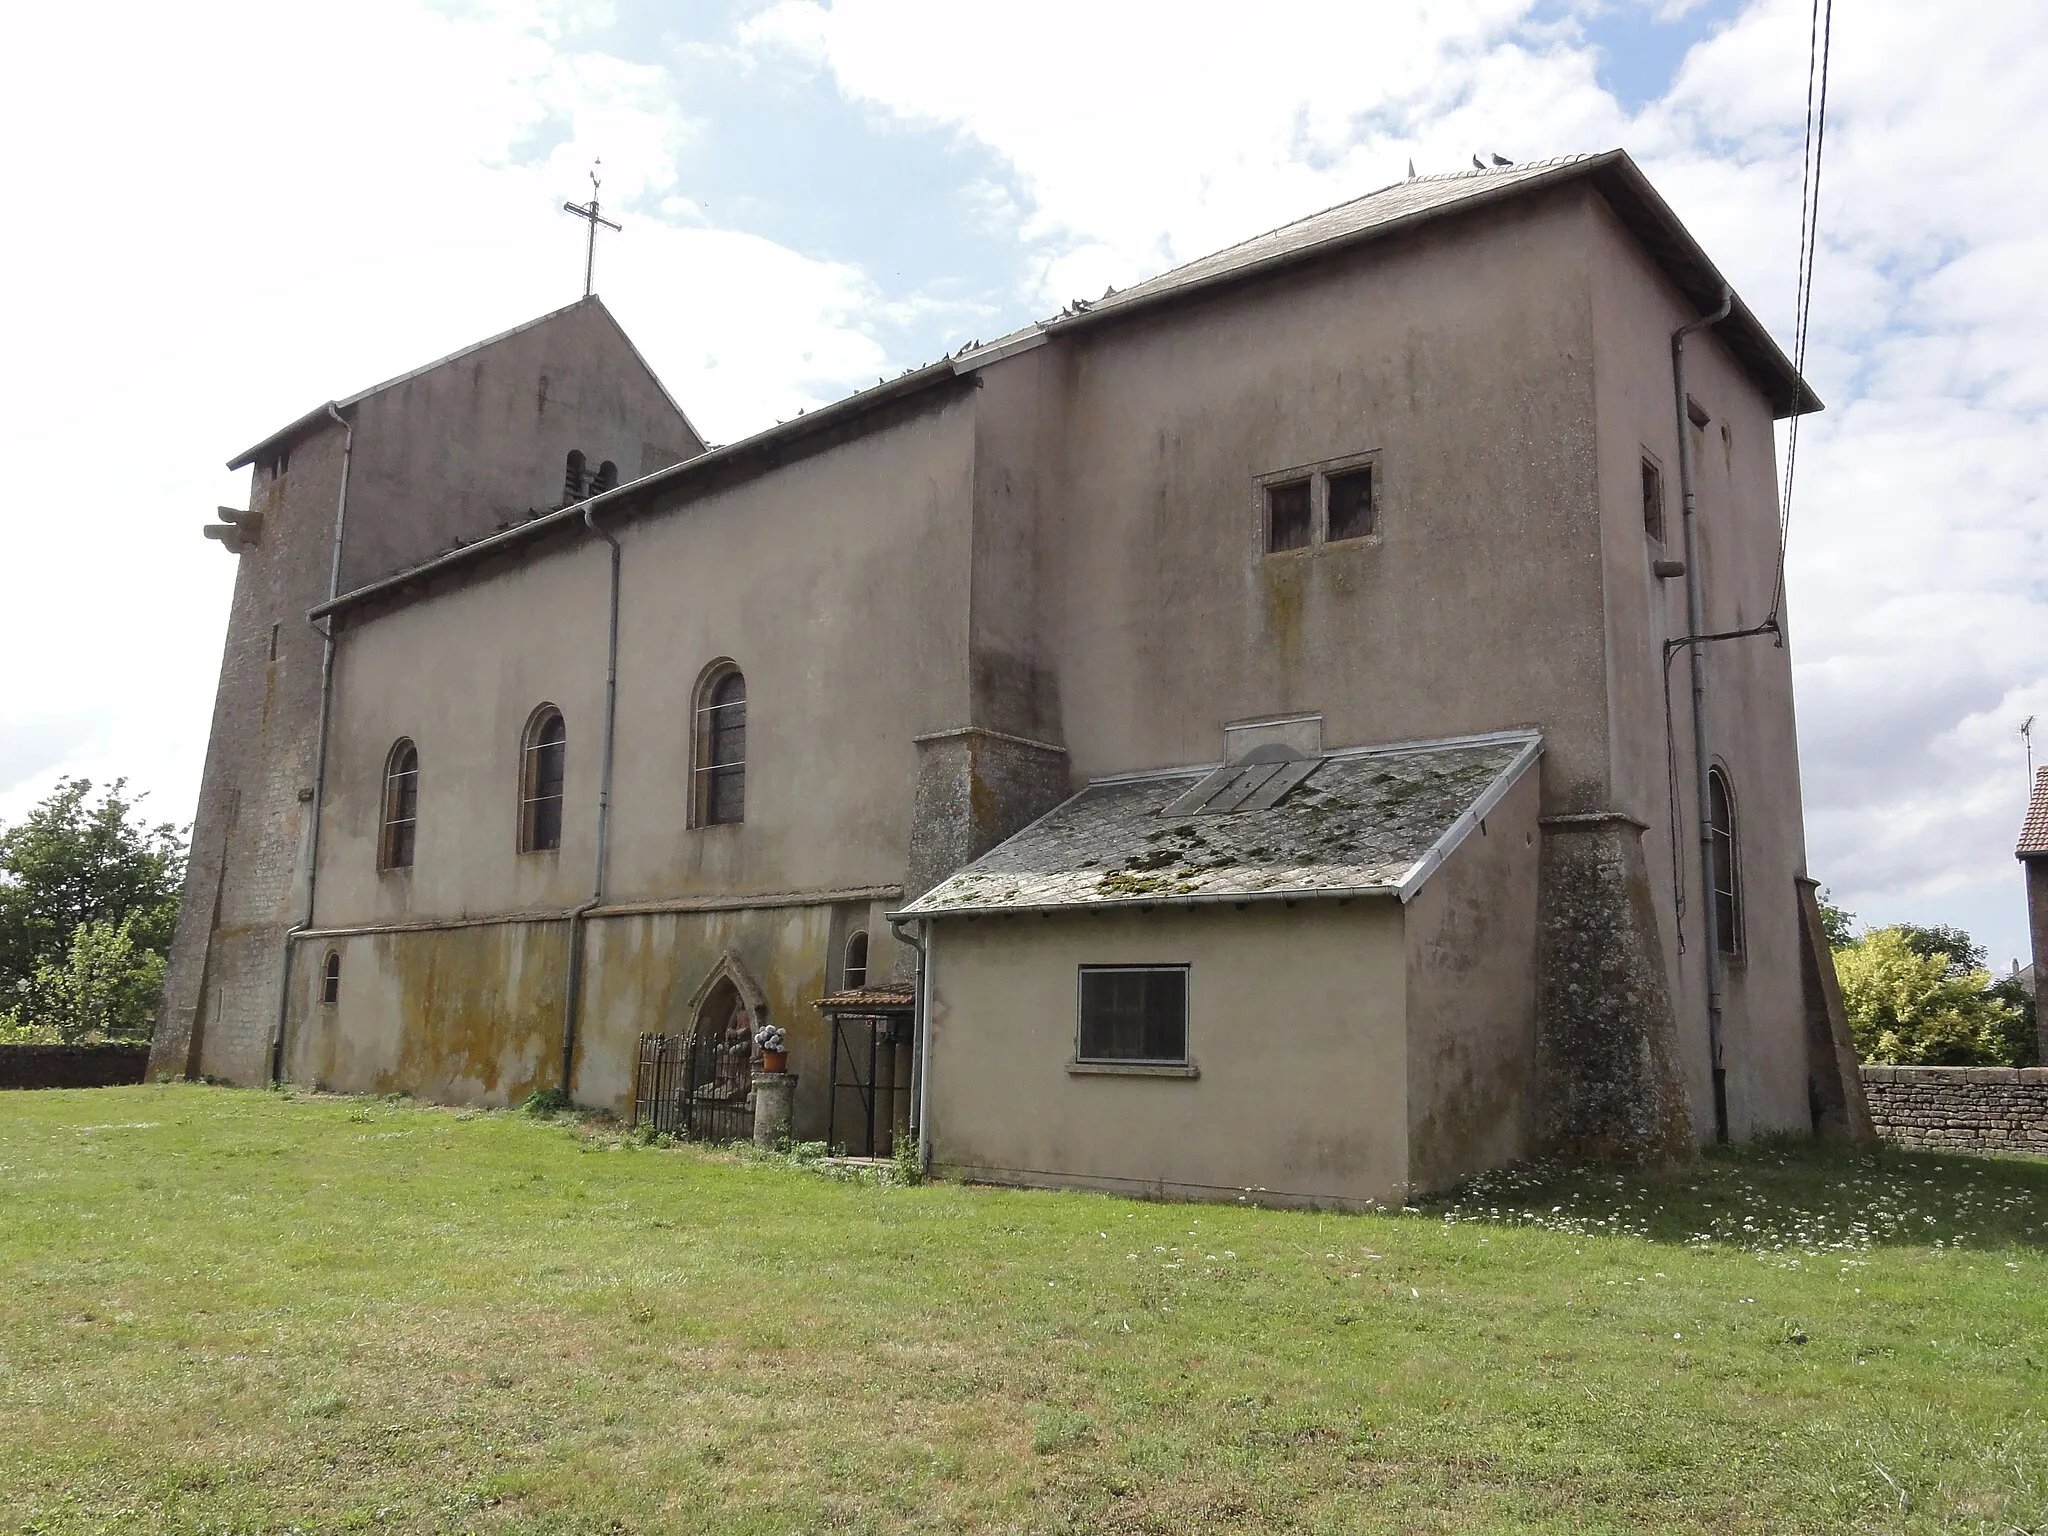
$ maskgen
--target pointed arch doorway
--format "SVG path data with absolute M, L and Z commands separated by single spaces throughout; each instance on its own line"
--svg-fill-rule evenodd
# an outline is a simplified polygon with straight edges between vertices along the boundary
M 756 1035 L 768 1012 L 759 988 L 733 954 L 724 955 L 690 1001 L 686 1034 L 640 1035 L 635 1090 L 635 1123 L 687 1139 L 718 1142 L 749 1139 L 753 1133 L 752 1075 L 757 1060 Z

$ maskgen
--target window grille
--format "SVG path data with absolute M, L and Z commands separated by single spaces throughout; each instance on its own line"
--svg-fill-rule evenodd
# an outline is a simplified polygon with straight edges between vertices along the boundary
M 419 760 L 416 748 L 409 739 L 401 738 L 387 756 L 383 803 L 383 818 L 379 865 L 383 870 L 408 869 L 413 866 L 416 832 Z
M 842 973 L 842 990 L 852 991 L 863 990 L 867 986 L 869 942 L 866 931 L 857 931 L 847 940 Z
M 744 675 L 729 667 L 714 671 L 700 691 L 696 715 L 695 799 L 698 825 L 738 824 L 744 820 L 747 725 L 746 685 Z
M 338 1003 L 341 962 L 338 951 L 330 950 L 326 956 L 323 974 L 321 999 L 323 1005 L 333 1005 Z
M 1742 952 L 1742 910 L 1736 830 L 1731 797 L 1725 775 L 1718 766 L 1709 770 L 1712 873 L 1718 946 L 1723 954 L 1733 956 Z
M 1079 1023 L 1076 1057 L 1078 1061 L 1185 1064 L 1187 1057 L 1188 966 L 1084 966 L 1079 968 Z
M 546 704 L 536 711 L 529 725 L 522 752 L 521 852 L 558 851 L 561 841 L 566 750 L 566 727 L 560 711 Z

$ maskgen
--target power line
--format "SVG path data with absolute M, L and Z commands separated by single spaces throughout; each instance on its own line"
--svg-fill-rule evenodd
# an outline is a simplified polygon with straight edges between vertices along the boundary
M 1803 381 L 1808 344 L 1814 272 L 1817 259 L 1820 188 L 1824 155 L 1833 0 L 1813 0 L 1810 23 L 1805 135 L 1802 154 L 1802 192 L 1798 262 L 1795 286 L 1794 368 Z M 1775 622 L 1782 604 L 1801 415 L 1795 411 L 1790 421 L 1781 505 L 1778 569 L 1769 622 Z

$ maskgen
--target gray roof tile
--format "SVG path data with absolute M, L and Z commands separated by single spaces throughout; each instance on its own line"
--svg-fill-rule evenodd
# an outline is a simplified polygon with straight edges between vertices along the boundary
M 1386 892 L 1406 901 L 1456 844 L 1538 757 L 1542 738 L 1532 731 L 1346 751 L 1326 755 L 1312 774 L 1273 806 L 1220 813 L 1175 810 L 1173 804 L 1213 771 L 1207 766 L 1098 781 L 904 908 L 913 917 Z

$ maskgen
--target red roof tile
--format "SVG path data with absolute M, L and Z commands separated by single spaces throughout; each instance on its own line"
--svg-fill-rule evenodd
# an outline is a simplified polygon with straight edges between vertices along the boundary
M 2016 852 L 2017 857 L 2048 856 L 2048 765 L 2036 770 L 2030 803 Z

